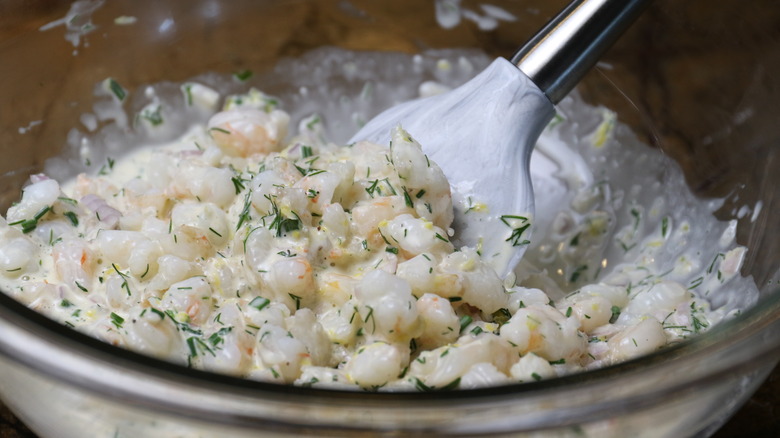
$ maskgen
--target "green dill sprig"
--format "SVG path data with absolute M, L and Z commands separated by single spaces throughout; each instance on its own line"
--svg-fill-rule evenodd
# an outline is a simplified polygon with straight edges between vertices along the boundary
M 68 218 L 71 223 L 74 227 L 78 227 L 79 223 L 78 217 L 75 212 L 69 211 L 63 213 L 64 216 Z
M 405 202 L 405 205 L 410 208 L 414 208 L 414 205 L 410 195 L 409 194 L 406 187 L 402 185 L 402 189 Z
M 381 188 L 378 187 L 380 180 L 376 179 L 368 186 L 370 187 L 365 188 L 365 190 L 369 195 L 372 198 L 374 198 L 376 192 L 378 191 L 378 194 L 381 195 Z
M 229 135 L 231 134 L 231 131 L 218 127 L 210 127 L 208 131 L 210 135 L 213 132 L 217 132 Z
M 164 121 L 162 115 L 162 105 L 157 105 L 153 110 L 146 108 L 143 110 L 141 112 L 138 116 L 139 117 L 146 120 L 153 126 L 157 126 L 162 125 Z
M 110 316 L 112 324 L 118 329 L 121 329 L 125 320 L 124 318 L 117 314 L 113 312 L 111 312 Z
M 249 221 L 251 219 L 250 214 L 251 204 L 251 197 L 252 191 L 250 190 L 245 194 L 244 202 L 242 210 L 239 214 L 239 219 L 236 226 L 236 231 L 238 231 L 244 223 Z
M 236 195 L 240 194 L 245 188 L 244 182 L 246 181 L 239 176 L 232 176 L 231 180 L 234 186 L 235 192 Z
M 121 287 L 126 290 L 127 295 L 131 297 L 131 291 L 128 282 L 128 275 L 120 271 L 116 264 L 112 263 L 111 266 L 120 277 L 122 280 Z
M 253 307 L 259 311 L 262 310 L 270 304 L 270 300 L 266 298 L 259 296 L 257 296 L 250 301 L 249 306 Z
M 611 308 L 611 316 L 609 320 L 609 323 L 614 324 L 618 319 L 621 313 L 621 311 L 620 307 L 613 305 Z
M 288 294 L 295 304 L 295 309 L 297 310 L 301 309 L 300 308 L 302 297 L 299 296 L 291 293 L 288 293 Z
M 215 357 L 216 355 L 214 351 L 200 338 L 195 336 L 187 338 L 186 342 L 189 349 L 189 354 L 190 358 L 194 358 L 200 355 L 204 355 L 207 353 Z
M 247 69 L 243 69 L 234 73 L 233 76 L 238 80 L 242 82 L 246 81 L 252 77 L 253 76 L 253 72 L 251 70 Z
M 268 229 L 276 231 L 276 237 L 280 237 L 292 231 L 301 229 L 303 225 L 302 221 L 297 213 L 291 212 L 294 218 L 289 218 L 284 215 L 279 208 L 275 200 L 272 196 L 265 194 L 264 197 L 268 200 L 271 205 L 271 211 L 264 217 L 271 217 L 272 219 Z
M 17 225 L 21 225 L 22 231 L 26 234 L 31 232 L 36 229 L 39 221 L 51 210 L 51 206 L 46 206 L 36 213 L 32 219 L 20 220 L 7 224 L 11 226 Z
M 209 336 L 208 340 L 210 344 L 211 344 L 213 348 L 220 349 L 220 345 L 224 343 L 224 336 L 231 332 L 233 328 L 232 326 L 228 327 L 222 327 L 216 332 Z
M 367 323 L 370 319 L 372 322 L 372 333 L 376 333 L 376 322 L 374 314 L 374 308 L 370 306 L 366 306 L 369 310 L 366 316 L 363 320 L 363 323 Z
M 422 392 L 443 391 L 447 391 L 455 389 L 459 386 L 461 379 L 460 377 L 457 378 L 443 387 L 439 388 L 427 385 L 418 378 L 414 376 L 413 381 L 417 389 Z
M 460 326 L 460 333 L 461 333 L 473 322 L 473 318 L 469 315 L 465 315 L 460 318 L 459 322 Z
M 521 240 L 523 234 L 531 225 L 527 217 L 514 215 L 502 215 L 500 218 L 502 222 L 512 230 L 511 236 L 504 240 L 511 243 L 513 247 L 530 244 L 530 241 L 526 239 Z M 509 221 L 517 222 L 515 221 L 520 221 L 519 226 L 513 226 Z
M 120 102 L 124 101 L 127 95 L 126 91 L 116 80 L 112 78 L 108 78 L 106 81 L 107 88 Z
M 98 175 L 103 176 L 108 175 L 113 169 L 115 162 L 114 158 L 108 157 L 107 158 L 107 163 L 102 166 L 98 172 Z

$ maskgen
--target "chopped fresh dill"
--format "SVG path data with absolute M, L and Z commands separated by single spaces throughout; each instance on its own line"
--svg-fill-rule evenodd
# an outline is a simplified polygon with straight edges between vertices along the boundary
M 526 239 L 522 239 L 523 233 L 531 227 L 531 225 L 527 217 L 514 215 L 502 215 L 500 218 L 502 222 L 512 230 L 511 235 L 504 241 L 511 242 L 512 247 L 530 244 L 530 241 Z M 519 220 L 520 224 L 516 224 Z
M 242 69 L 234 73 L 233 76 L 238 80 L 242 82 L 246 81 L 252 77 L 254 73 L 250 70 L 246 69 Z
M 111 312 L 110 316 L 112 324 L 117 328 L 122 328 L 125 319 L 119 315 L 113 312 Z
M 250 220 L 251 197 L 252 191 L 248 190 L 245 196 L 242 210 L 239 214 L 239 219 L 236 226 L 236 231 L 239 230 L 244 223 Z M 169 231 L 170 233 L 170 226 Z
M 473 321 L 473 319 L 470 315 L 465 315 L 460 318 L 459 322 L 460 326 L 460 330 L 461 334 Z
M 63 213 L 64 216 L 67 217 L 73 226 L 76 227 L 79 225 L 79 221 L 77 216 L 75 212 L 69 211 L 68 211 Z
M 410 208 L 414 208 L 414 205 L 412 200 L 405 186 L 402 186 L 402 189 L 405 202 L 406 206 Z
M 256 308 L 257 310 L 261 310 L 270 304 L 270 300 L 266 298 L 258 296 L 252 299 L 249 304 L 252 307 Z
M 127 95 L 127 93 L 123 87 L 113 78 L 107 78 L 107 84 L 108 88 L 114 95 L 119 101 L 124 101 Z
M 245 185 L 243 183 L 242 179 L 239 177 L 234 176 L 231 179 L 233 183 L 235 190 L 236 195 L 241 194 L 239 193 L 245 189 Z
M 612 305 L 611 310 L 611 316 L 608 322 L 614 324 L 617 320 L 621 313 L 621 311 L 620 307 Z

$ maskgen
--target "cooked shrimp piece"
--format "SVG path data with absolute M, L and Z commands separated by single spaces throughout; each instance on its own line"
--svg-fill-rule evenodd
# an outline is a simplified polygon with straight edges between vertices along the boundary
M 240 376 L 248 372 L 252 364 L 252 357 L 254 353 L 255 337 L 251 332 L 247 330 L 246 323 L 237 299 L 233 298 L 224 302 L 222 306 L 218 309 L 217 324 L 207 331 L 204 340 L 205 348 L 209 350 L 198 356 L 204 369 L 211 371 Z
M 56 243 L 52 249 L 52 254 L 55 270 L 61 282 L 73 289 L 90 290 L 92 284 L 96 258 L 94 252 L 85 240 L 75 239 L 66 239 Z
M 667 340 L 663 327 L 660 322 L 654 318 L 648 317 L 637 324 L 629 327 L 608 341 L 609 350 L 608 355 L 608 360 L 614 363 L 630 359 L 636 357 L 648 354 L 659 349 L 665 345 Z
M 407 342 L 412 338 L 418 337 L 422 330 L 422 322 L 419 317 L 415 299 L 411 293 L 411 289 L 406 281 L 393 275 L 380 270 L 375 270 L 365 275 L 355 288 L 355 296 L 359 303 L 360 316 L 366 335 L 391 342 Z
M 302 308 L 295 312 L 295 314 L 286 318 L 285 325 L 292 335 L 306 346 L 311 364 L 317 366 L 336 365 L 330 361 L 332 357 L 331 350 L 331 342 L 322 326 L 317 320 L 316 314 L 307 308 Z
M 436 288 L 436 275 L 434 271 L 436 264 L 436 258 L 431 254 L 424 253 L 399 264 L 395 275 L 407 281 L 411 287 L 414 296 L 419 297 L 428 292 L 433 292 Z
M 299 187 L 303 189 L 309 199 L 311 209 L 316 213 L 321 213 L 323 209 L 333 203 L 337 203 L 341 204 L 348 195 L 351 187 L 352 187 L 355 174 L 355 165 L 350 162 L 336 162 L 328 165 L 324 171 L 305 176 L 295 183 L 295 187 Z
M 408 375 L 415 377 L 431 388 L 442 388 L 455 382 L 464 375 L 476 364 L 485 363 L 492 364 L 500 373 L 507 373 L 512 365 L 516 360 L 517 354 L 509 342 L 492 335 L 484 333 L 475 337 L 468 336 L 461 337 L 457 344 L 447 344 L 435 349 L 422 352 L 409 366 Z
M 223 210 L 218 207 L 214 204 L 206 202 L 183 202 L 175 205 L 171 213 L 171 219 L 175 225 L 185 225 L 191 227 L 196 230 L 207 239 L 210 244 L 218 248 L 222 246 L 228 241 L 230 230 L 227 218 Z
M 516 363 L 510 368 L 510 373 L 513 378 L 520 382 L 530 382 L 546 378 L 554 377 L 556 374 L 554 368 L 550 365 L 549 361 L 533 353 L 529 353 L 525 355 Z
M 339 244 L 346 242 L 349 235 L 349 218 L 341 205 L 337 203 L 335 204 L 331 204 L 324 208 L 322 215 L 321 224 L 322 229 L 330 236 L 333 241 Z
M 247 157 L 254 154 L 266 154 L 280 150 L 282 146 L 281 142 L 287 134 L 287 128 L 289 121 L 289 115 L 276 109 L 269 112 L 251 108 L 239 108 L 231 110 L 223 111 L 212 116 L 208 123 L 209 132 L 217 146 L 227 154 L 234 156 Z
M 443 230 L 424 218 L 417 218 L 409 214 L 402 214 L 388 221 L 383 221 L 378 224 L 379 229 L 384 237 L 394 246 L 396 246 L 403 250 L 411 256 L 415 256 L 426 252 L 431 253 L 446 254 L 452 252 L 453 248 L 447 237 L 447 233 Z
M 302 257 L 294 257 L 278 260 L 272 265 L 269 273 L 268 284 L 275 292 L 278 301 L 287 302 L 294 306 L 293 309 L 310 304 L 315 293 L 313 271 L 309 261 Z
M 510 380 L 505 373 L 499 371 L 493 363 L 483 362 L 474 365 L 462 376 L 458 388 L 465 389 L 482 388 L 492 386 L 497 386 L 510 383 Z
M 452 307 L 448 299 L 440 297 L 434 294 L 426 293 L 419 298 L 416 303 L 417 308 L 424 327 L 423 331 L 417 341 L 418 348 L 427 349 L 433 348 L 450 343 L 455 342 L 459 336 L 460 328 L 459 319 Z
M 190 163 L 179 167 L 171 180 L 170 184 L 167 188 L 166 194 L 173 199 L 189 199 L 212 203 L 222 207 L 229 205 L 235 198 L 234 186 L 232 180 L 233 174 L 229 169 L 198 165 Z
M 157 264 L 158 268 L 156 273 L 152 278 L 149 284 L 149 288 L 153 290 L 166 290 L 173 284 L 195 275 L 197 270 L 195 264 L 174 255 L 166 254 L 161 256 L 157 260 Z
M 447 230 L 454 219 L 450 186 L 442 170 L 423 153 L 421 145 L 399 126 L 393 130 L 391 146 L 392 158 L 398 177 L 405 185 L 404 189 L 412 192 L 409 197 L 418 215 L 429 220 L 439 227 Z
M 187 352 L 184 344 L 176 326 L 170 318 L 160 311 L 154 311 L 149 308 L 141 309 L 139 314 L 129 320 L 124 322 L 123 326 L 125 330 L 124 339 L 128 348 L 137 352 L 161 358 L 181 364 L 185 364 Z
M 389 344 L 384 342 L 374 342 L 357 350 L 346 364 L 345 371 L 349 380 L 365 389 L 381 387 L 385 385 L 391 381 L 396 380 L 402 369 L 403 363 L 403 355 L 399 350 L 398 346 Z
M 5 276 L 14 278 L 37 269 L 38 247 L 25 236 L 19 236 L 7 240 L 3 240 L 0 244 L 0 272 Z
M 502 283 L 496 272 L 483 261 L 475 249 L 463 247 L 462 251 L 452 253 L 445 257 L 439 267 L 443 274 L 457 277 L 457 281 L 450 285 L 443 276 L 436 290 L 439 295 L 450 297 L 456 296 L 461 297 L 463 301 L 489 314 L 507 306 L 508 298 Z M 455 288 L 447 288 L 447 286 L 455 286 Z
M 94 241 L 98 250 L 107 263 L 113 263 L 121 267 L 128 267 L 135 277 L 146 279 L 150 278 L 157 272 L 157 260 L 162 254 L 162 248 L 159 243 L 145 236 L 142 232 L 114 230 L 102 230 Z
M 187 322 L 194 325 L 201 325 L 207 321 L 213 309 L 212 289 L 204 277 L 193 277 L 183 281 L 173 284 L 163 296 L 161 303 L 166 310 L 172 310 L 180 322 Z
M 319 312 L 319 321 L 328 337 L 333 344 L 346 345 L 353 344 L 360 322 L 357 304 L 354 300 L 350 300 L 338 307 L 332 307 L 331 309 Z
M 402 196 L 390 196 L 366 200 L 358 202 L 352 210 L 352 222 L 354 229 L 354 234 L 367 239 L 369 244 L 373 246 L 382 244 L 384 240 L 379 231 L 378 227 L 381 222 L 392 219 L 402 214 L 408 214 L 414 212 L 406 205 Z
M 90 194 L 103 198 L 106 198 L 114 195 L 118 192 L 118 188 L 111 182 L 105 178 L 101 177 L 92 178 L 84 174 L 79 174 L 76 178 L 76 182 L 74 189 L 73 197 L 77 199 Z
M 579 332 L 579 320 L 575 317 L 567 317 L 554 308 L 548 306 L 532 305 L 525 308 L 519 309 L 506 324 L 501 327 L 500 337 L 512 343 L 523 354 L 531 352 L 550 361 L 557 361 L 563 359 L 568 363 L 577 363 L 580 358 L 587 350 L 587 342 L 585 336 Z
M 273 368 L 276 374 L 280 374 L 284 381 L 290 383 L 299 377 L 302 365 L 310 365 L 309 354 L 304 343 L 294 337 L 290 336 L 287 329 L 271 324 L 265 324 L 258 333 L 255 351 L 255 358 L 261 368 Z
M 155 186 L 149 181 L 136 178 L 131 180 L 125 185 L 124 190 L 128 204 L 136 209 L 153 208 L 155 213 L 163 211 L 168 200 L 163 190 Z
M 9 208 L 6 217 L 8 223 L 12 223 L 33 218 L 42 211 L 55 203 L 60 195 L 60 186 L 55 180 L 49 179 L 45 179 L 29 185 L 23 188 L 21 201 Z

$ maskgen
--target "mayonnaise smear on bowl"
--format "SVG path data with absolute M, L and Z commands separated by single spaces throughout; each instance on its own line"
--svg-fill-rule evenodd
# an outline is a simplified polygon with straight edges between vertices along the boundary
M 50 176 L 63 174 L 55 167 L 31 177 L 19 203 L 10 207 L 0 226 L 0 279 L 4 292 L 70 327 L 116 345 L 188 366 L 258 380 L 309 386 L 381 390 L 442 390 L 534 381 L 640 357 L 705 330 L 756 301 L 757 292 L 751 280 L 738 275 L 746 249 L 734 243 L 736 223 L 719 223 L 711 215 L 718 202 L 697 200 L 688 192 L 678 169 L 658 152 L 642 146 L 610 111 L 570 98 L 559 107 L 560 116 L 544 131 L 531 164 L 538 206 L 533 240 L 520 267 L 503 280 L 483 262 L 477 249 L 452 246 L 453 209 L 449 184 L 440 169 L 402 126 L 393 132 L 391 146 L 361 142 L 343 146 L 328 141 L 327 125 L 344 113 L 357 123 L 369 116 L 357 110 L 371 104 L 374 87 L 390 94 L 392 85 L 365 82 L 359 96 L 313 115 L 318 92 L 302 85 L 292 92 L 304 109 L 288 114 L 276 99 L 243 83 L 243 93 L 224 95 L 215 80 L 195 80 L 182 85 L 175 99 L 148 87 L 135 114 L 136 131 L 177 133 L 178 138 L 163 145 L 137 148 L 120 158 L 99 160 L 80 142 L 80 158 L 95 170 L 60 183 Z M 420 57 L 391 58 L 392 65 L 432 71 L 435 82 L 420 87 L 428 92 L 467 78 L 485 58 L 441 53 L 431 70 Z M 319 52 L 297 63 L 321 65 L 325 55 L 348 80 L 359 78 L 385 55 L 363 56 L 341 51 Z M 121 110 L 128 92 L 112 79 L 103 84 L 119 105 L 101 115 L 82 117 L 89 131 L 109 119 L 108 129 L 130 126 Z M 203 123 L 185 124 L 180 113 L 199 114 Z M 473 209 L 490 208 L 474 200 Z

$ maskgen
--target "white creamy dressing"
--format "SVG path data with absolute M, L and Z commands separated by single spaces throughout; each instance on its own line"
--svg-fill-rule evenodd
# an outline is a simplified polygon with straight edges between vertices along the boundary
M 558 108 L 560 116 L 546 128 L 532 157 L 531 174 L 537 201 L 533 239 L 519 267 L 503 282 L 470 247 L 456 249 L 448 239 L 453 205 L 445 175 L 403 130 L 394 132 L 392 147 L 364 142 L 342 147 L 325 141 L 327 119 L 292 114 L 301 123 L 287 142 L 288 117 L 269 96 L 254 91 L 227 98 L 224 110 L 167 145 L 143 149 L 116 160 L 94 161 L 102 169 L 64 184 L 36 175 L 0 226 L 0 271 L 3 289 L 21 301 L 67 325 L 114 344 L 190 366 L 260 380 L 326 387 L 403 390 L 467 388 L 538 380 L 636 358 L 700 332 L 754 303 L 758 293 L 751 279 L 738 276 L 745 249 L 734 244 L 735 223 L 720 223 L 711 216 L 719 201 L 700 201 L 691 196 L 678 169 L 658 152 L 641 145 L 611 112 L 568 97 Z M 218 95 L 213 86 L 191 82 L 177 108 L 162 95 L 147 92 L 150 102 L 139 111 L 160 111 L 162 125 L 149 124 L 156 117 L 141 117 L 143 128 L 186 131 L 174 121 L 198 104 L 205 113 Z M 341 61 L 350 75 L 386 73 L 381 56 L 402 71 L 423 70 L 421 59 L 322 51 L 294 63 L 308 74 L 307 63 L 323 65 L 322 56 Z M 301 88 L 287 100 L 304 105 L 323 95 L 323 89 Z M 343 102 L 328 116 L 360 120 Z M 462 56 L 454 54 L 442 65 L 472 67 Z M 396 94 L 391 80 L 372 89 Z M 387 106 L 380 92 L 372 101 Z M 359 107 L 370 99 L 357 99 L 352 106 Z M 320 101 L 326 109 L 336 98 Z

